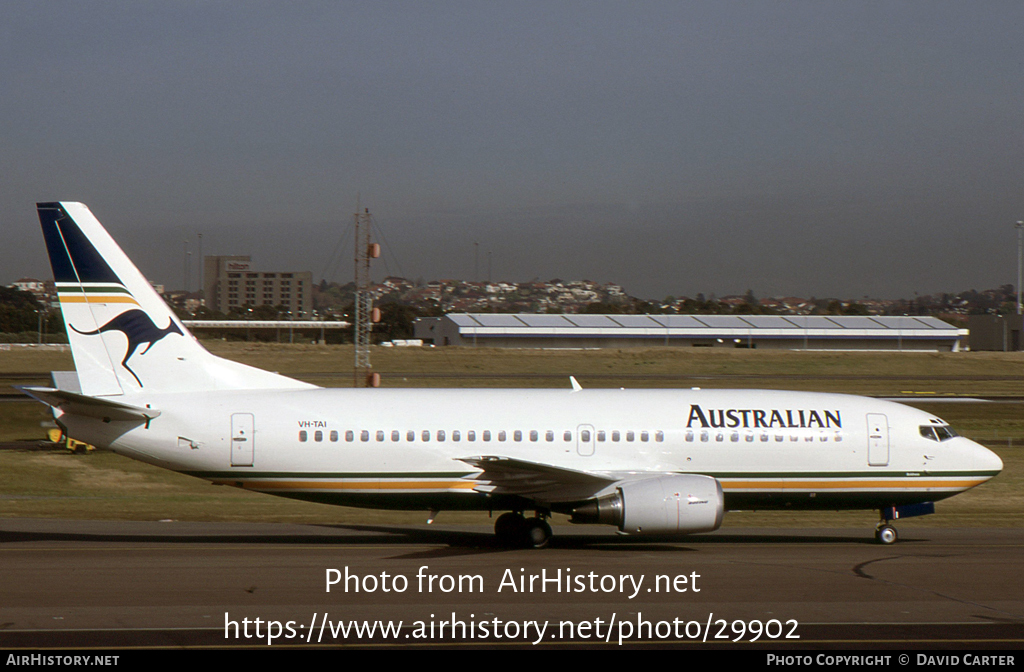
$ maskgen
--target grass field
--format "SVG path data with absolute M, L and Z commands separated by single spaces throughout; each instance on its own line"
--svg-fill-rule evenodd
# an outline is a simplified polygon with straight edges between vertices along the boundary
M 721 348 L 638 348 L 595 350 L 544 350 L 465 348 L 373 348 L 374 370 L 381 373 L 384 387 L 565 387 L 571 374 L 587 387 L 717 387 L 792 389 L 889 396 L 910 395 L 960 396 L 967 395 L 1024 397 L 1024 353 L 919 353 L 780 351 Z M 326 386 L 352 386 L 353 346 L 296 345 L 208 340 L 205 344 L 214 354 Z M 44 381 L 49 371 L 73 369 L 70 353 L 20 349 L 0 352 L 0 379 L 13 374 L 38 373 Z
M 1016 526 L 1024 524 L 1024 404 L 1013 401 L 993 403 L 920 401 L 920 397 L 985 396 L 1024 397 L 1024 355 L 1013 353 L 828 353 L 666 348 L 582 351 L 449 348 L 374 349 L 373 362 L 388 387 L 569 387 L 568 376 L 574 374 L 585 387 L 648 387 L 765 388 L 918 397 L 907 402 L 944 418 L 966 436 L 984 442 L 1003 457 L 1005 471 L 990 483 L 936 505 L 939 515 L 901 521 L 899 526 Z M 303 503 L 220 487 L 104 452 L 81 455 L 34 449 L 51 418 L 45 406 L 29 402 L 0 402 L 0 442 L 22 442 L 22 449 L 0 451 L 0 517 L 27 517 L 263 521 L 319 523 L 423 523 L 426 513 L 377 512 Z M 287 345 L 213 341 L 206 344 L 216 354 L 326 386 L 352 386 L 352 346 Z M 873 526 L 877 514 L 869 511 L 836 513 L 738 512 L 726 515 L 726 526 Z M 69 353 L 14 350 L 0 352 L 0 379 L 9 384 L 26 384 L 26 375 L 12 381 L 11 374 L 34 374 L 43 383 L 48 371 L 74 368 Z M 488 522 L 487 513 L 441 513 L 438 522 Z
M 566 387 L 572 374 L 586 387 L 754 387 L 894 396 L 906 394 L 955 395 L 1008 395 L 1024 397 L 1024 356 L 1018 353 L 917 353 L 780 351 L 670 347 L 593 350 L 548 350 L 448 348 L 375 348 L 372 355 L 375 370 L 381 373 L 384 387 Z M 213 341 L 206 345 L 216 354 L 327 386 L 351 386 L 352 346 L 283 345 Z

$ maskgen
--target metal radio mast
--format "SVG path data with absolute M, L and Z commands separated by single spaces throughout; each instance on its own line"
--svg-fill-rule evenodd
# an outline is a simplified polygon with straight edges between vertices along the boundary
M 371 260 L 380 256 L 380 245 L 371 241 L 372 218 L 367 208 L 361 213 L 357 210 L 354 219 L 355 241 L 355 324 L 354 339 L 355 345 L 354 386 L 378 387 L 379 383 L 379 374 L 373 374 L 370 359 L 370 351 L 372 324 L 379 320 L 379 310 L 372 307 L 370 268 Z

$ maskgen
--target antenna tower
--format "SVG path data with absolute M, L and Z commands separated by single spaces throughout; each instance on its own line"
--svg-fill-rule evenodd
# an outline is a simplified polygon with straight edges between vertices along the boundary
M 371 260 L 380 256 L 380 245 L 371 242 L 372 218 L 367 208 L 361 213 L 357 211 L 354 218 L 355 242 L 354 248 L 356 252 L 355 261 L 355 339 L 354 386 L 378 387 L 379 383 L 379 374 L 373 374 L 370 359 L 370 349 L 372 324 L 379 320 L 379 309 L 374 309 L 372 305 L 370 270 Z

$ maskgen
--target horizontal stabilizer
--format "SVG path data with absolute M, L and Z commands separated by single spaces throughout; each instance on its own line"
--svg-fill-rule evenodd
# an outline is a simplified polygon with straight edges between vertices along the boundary
M 131 421 L 146 422 L 161 415 L 159 410 L 139 407 L 106 399 L 88 396 L 54 388 L 16 386 L 19 390 L 36 399 L 68 414 L 118 421 Z
M 501 456 L 478 456 L 457 459 L 484 471 L 476 479 L 482 483 L 474 490 L 494 494 L 528 496 L 549 501 L 571 501 L 590 496 L 616 482 L 619 478 Z

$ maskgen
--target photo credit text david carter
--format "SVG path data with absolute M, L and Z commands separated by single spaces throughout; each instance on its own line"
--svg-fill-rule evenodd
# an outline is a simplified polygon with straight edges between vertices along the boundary
M 470 612 L 426 613 L 419 619 L 409 621 L 333 618 L 330 613 L 315 613 L 307 620 L 272 620 L 258 614 L 225 612 L 224 635 L 227 640 L 273 643 L 320 643 L 349 640 L 409 642 L 436 640 L 509 640 L 522 642 L 597 641 L 619 644 L 644 640 L 733 641 L 799 640 L 797 620 L 755 620 L 729 619 L 711 612 L 647 619 L 633 601 L 643 595 L 700 593 L 706 582 L 697 571 L 668 574 L 601 573 L 563 568 L 507 568 L 489 584 L 482 574 L 452 574 L 435 572 L 425 564 L 413 574 L 382 572 L 361 574 L 346 567 L 325 569 L 324 593 L 336 594 L 385 596 L 410 592 L 428 595 L 493 593 L 497 598 L 527 593 L 594 594 L 618 596 L 623 600 L 624 613 L 605 607 L 605 612 L 581 619 L 520 620 L 504 619 L 491 613 L 482 617 Z

